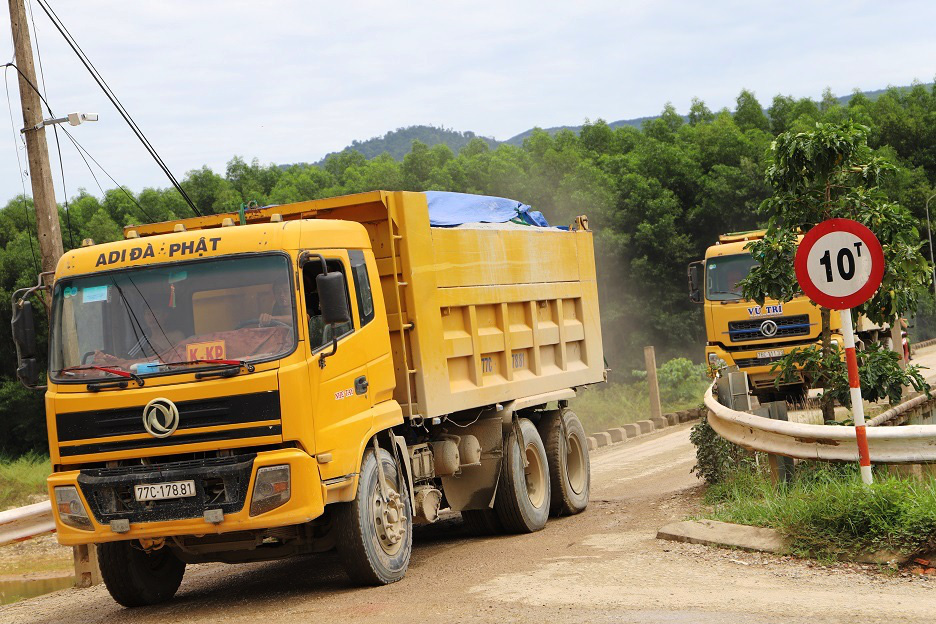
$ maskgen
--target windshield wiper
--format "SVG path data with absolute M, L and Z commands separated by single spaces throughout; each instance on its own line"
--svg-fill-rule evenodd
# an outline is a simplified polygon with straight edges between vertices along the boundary
M 254 372 L 255 368 L 253 364 L 247 361 L 243 360 L 217 359 L 196 359 L 188 361 L 167 363 L 161 364 L 168 367 L 188 365 L 211 364 L 217 364 L 237 368 L 232 369 L 239 372 L 240 368 L 244 368 L 248 372 Z
M 714 290 L 709 292 L 710 295 L 720 294 L 723 295 L 733 295 L 739 299 L 743 298 L 743 294 L 733 291 L 728 291 Z
M 136 374 L 113 368 L 103 367 L 92 365 L 86 366 L 76 366 L 64 368 L 59 370 L 59 374 L 75 371 L 90 370 L 96 370 L 121 377 L 130 379 L 137 383 L 139 387 L 144 386 L 144 380 Z

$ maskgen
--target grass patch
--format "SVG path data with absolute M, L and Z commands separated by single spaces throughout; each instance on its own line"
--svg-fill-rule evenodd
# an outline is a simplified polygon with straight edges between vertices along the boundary
M 29 503 L 29 497 L 38 494 L 43 495 L 47 492 L 46 479 L 51 472 L 51 466 L 49 458 L 35 454 L 28 454 L 15 459 L 8 459 L 0 457 L 0 510 L 24 505 Z
M 910 555 L 936 548 L 936 479 L 929 477 L 919 480 L 876 474 L 874 484 L 868 488 L 862 483 L 856 465 L 805 463 L 799 465 L 794 483 L 774 489 L 767 474 L 751 462 L 745 462 L 729 478 L 708 488 L 704 501 L 712 508 L 709 518 L 734 523 L 775 528 L 791 539 L 793 549 L 796 554 L 827 559 L 847 558 L 859 554 L 885 550 Z
M 650 418 L 649 390 L 645 380 L 628 384 L 620 383 L 612 383 L 589 387 L 571 403 L 571 407 L 580 418 L 587 433 L 593 433 L 645 419 Z M 698 407 L 701 403 L 704 392 L 710 382 L 700 380 L 694 387 L 692 398 L 674 397 L 662 401 L 663 414 Z

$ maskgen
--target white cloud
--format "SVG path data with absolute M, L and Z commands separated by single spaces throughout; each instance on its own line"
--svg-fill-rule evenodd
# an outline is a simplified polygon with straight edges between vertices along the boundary
M 582 123 L 585 118 L 614 120 L 657 114 L 667 100 L 685 112 L 693 96 L 703 98 L 711 108 L 731 107 L 740 88 L 753 89 L 765 106 L 776 93 L 817 97 L 827 85 L 839 94 L 933 78 L 936 43 L 929 31 L 936 9 L 931 2 L 789 2 L 785 3 L 584 1 L 580 2 L 357 2 L 333 3 L 164 0 L 144 3 L 86 0 L 79 4 L 54 2 L 55 9 L 178 177 L 206 163 L 219 172 L 234 153 L 268 162 L 312 161 L 351 142 L 409 124 L 434 123 L 504 139 L 532 127 Z M 35 4 L 37 32 L 51 103 L 58 114 L 76 110 L 100 112 L 102 121 L 71 130 L 118 180 L 134 189 L 168 184 Z M 0 131 L 0 181 L 6 198 L 19 192 L 12 134 Z M 69 195 L 81 185 L 95 191 L 92 179 L 71 147 L 63 144 Z M 17 130 L 21 124 L 15 86 L 11 86 Z M 0 49 L 11 49 L 8 35 L 0 38 Z

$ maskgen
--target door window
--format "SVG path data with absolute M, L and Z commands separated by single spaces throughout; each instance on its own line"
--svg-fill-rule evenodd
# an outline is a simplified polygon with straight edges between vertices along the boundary
M 310 261 L 303 268 L 303 287 L 305 292 L 306 310 L 308 321 L 310 346 L 313 352 L 332 343 L 335 338 L 339 339 L 353 332 L 353 326 L 350 322 L 332 326 L 327 325 L 323 322 L 316 285 L 316 276 L 322 273 L 321 263 L 317 261 Z M 336 271 L 345 275 L 345 295 L 347 299 L 349 311 L 351 309 L 349 293 L 347 287 L 348 280 L 344 265 L 339 259 L 326 260 L 328 272 Z
M 360 326 L 362 327 L 374 319 L 374 308 L 372 292 L 363 251 L 359 250 L 349 250 L 349 256 L 354 282 L 360 322 Z

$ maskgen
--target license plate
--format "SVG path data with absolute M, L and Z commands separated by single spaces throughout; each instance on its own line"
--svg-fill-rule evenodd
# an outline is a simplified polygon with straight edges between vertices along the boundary
M 768 350 L 766 351 L 761 351 L 757 352 L 757 359 L 770 358 L 778 358 L 783 356 L 783 350 Z
M 195 486 L 193 479 L 188 481 L 135 485 L 134 488 L 134 493 L 136 501 L 140 502 L 178 498 L 192 497 L 196 495 Z

